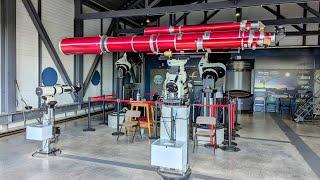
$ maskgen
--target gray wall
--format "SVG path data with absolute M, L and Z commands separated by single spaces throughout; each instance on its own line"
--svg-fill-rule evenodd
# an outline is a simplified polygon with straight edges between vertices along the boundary
M 256 57 L 255 62 L 255 69 L 292 69 L 290 70 L 299 69 L 314 69 L 315 65 L 314 67 L 315 57 L 313 56 L 279 56 L 275 57 Z

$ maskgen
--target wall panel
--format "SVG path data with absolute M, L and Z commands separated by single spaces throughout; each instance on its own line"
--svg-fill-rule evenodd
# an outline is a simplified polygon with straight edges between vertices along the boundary
M 73 31 L 74 27 L 74 6 L 73 1 L 69 0 L 42 0 L 42 21 L 47 32 L 54 46 L 57 51 L 60 58 L 72 82 L 73 80 L 73 69 L 74 67 L 73 56 L 67 56 L 62 54 L 59 50 L 59 43 L 62 38 L 67 37 L 73 37 L 74 33 Z M 45 47 L 43 49 L 43 69 L 50 66 L 56 68 L 53 63 L 51 58 L 48 53 Z M 70 95 L 64 95 L 57 97 L 60 105 L 65 104 L 74 103 Z M 57 83 L 64 84 L 60 76 Z
M 17 0 L 16 3 L 16 59 L 17 57 L 16 70 L 17 75 L 16 79 L 21 91 L 21 95 L 17 90 L 17 110 L 23 110 L 26 104 L 22 103 L 21 96 L 25 100 L 27 104 L 37 109 L 38 99 L 35 93 L 35 90 L 38 84 L 38 69 L 37 71 L 38 63 L 38 42 L 37 44 L 38 35 L 36 30 L 21 0 Z M 33 5 L 37 8 L 37 0 L 33 0 Z

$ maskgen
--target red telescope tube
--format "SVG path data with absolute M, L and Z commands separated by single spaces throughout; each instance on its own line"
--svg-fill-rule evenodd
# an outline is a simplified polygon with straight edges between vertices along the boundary
M 103 51 L 103 47 L 101 45 L 101 37 L 79 37 L 75 38 L 66 38 L 60 41 L 59 45 L 60 51 L 64 53 L 65 54 L 99 54 Z
M 60 43 L 60 49 L 63 54 L 99 54 L 107 52 L 151 52 L 156 53 L 168 51 L 178 51 L 191 50 L 195 51 L 199 50 L 216 49 L 252 48 L 259 46 L 269 45 L 273 41 L 273 37 L 270 33 L 258 32 L 244 32 L 235 31 L 231 32 L 202 33 L 184 34 L 176 34 L 150 35 L 126 37 L 93 37 L 69 38 L 63 39 Z
M 264 25 L 260 22 L 249 22 L 245 20 L 244 21 L 233 23 L 220 23 L 216 24 L 196 25 L 190 25 L 174 26 L 154 27 L 146 27 L 144 30 L 144 35 L 161 34 L 169 34 L 184 33 L 188 33 L 205 32 L 210 31 L 214 32 L 219 31 L 240 31 L 259 30 L 264 29 Z

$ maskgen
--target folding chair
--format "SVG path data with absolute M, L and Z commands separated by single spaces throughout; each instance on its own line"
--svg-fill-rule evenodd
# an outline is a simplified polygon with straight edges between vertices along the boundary
M 208 142 L 213 143 L 214 153 L 215 155 L 216 143 L 216 129 L 215 131 L 216 123 L 216 118 L 214 117 L 210 117 L 198 116 L 196 119 L 196 123 L 194 127 L 194 133 L 193 131 L 194 136 L 193 153 L 195 149 L 196 144 L 198 147 L 198 136 L 206 138 L 210 138 L 205 142 Z M 209 126 L 209 128 L 210 129 L 202 127 L 205 125 Z
M 127 112 L 126 110 L 125 116 L 123 122 L 119 124 L 120 128 L 120 132 L 121 132 L 123 126 L 125 129 L 126 136 L 128 134 L 128 130 L 133 129 L 134 129 L 133 138 L 132 137 L 132 142 L 134 142 L 135 135 L 138 128 L 140 135 L 141 139 L 142 137 L 140 129 L 139 116 L 140 118 L 141 113 L 140 111 L 132 110 L 128 110 Z M 117 142 L 119 139 L 120 133 L 119 134 L 117 138 Z

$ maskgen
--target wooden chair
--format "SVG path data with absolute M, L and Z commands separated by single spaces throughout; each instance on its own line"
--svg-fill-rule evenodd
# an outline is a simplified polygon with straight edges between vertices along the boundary
M 138 110 L 139 108 L 143 108 L 144 110 L 145 115 L 147 119 L 146 120 L 148 121 L 144 122 L 140 122 L 140 127 L 142 128 L 146 128 L 148 131 L 148 136 L 151 137 L 152 135 L 152 128 L 154 120 L 153 115 L 153 106 L 147 103 L 140 102 L 138 103 L 131 103 L 131 110 Z
M 193 130 L 194 130 L 193 134 L 194 136 L 193 141 L 194 139 L 193 150 L 193 154 L 194 152 L 196 144 L 198 147 L 198 136 L 206 138 L 210 138 L 208 139 L 210 140 L 205 142 L 210 142 L 210 144 L 213 144 L 214 153 L 215 155 L 216 143 L 216 129 L 215 131 L 216 123 L 216 118 L 214 117 L 210 117 L 198 116 L 196 119 L 196 123 Z M 203 128 L 203 125 L 205 125 L 209 126 L 209 130 L 208 128 Z
M 140 135 L 141 139 L 142 137 L 140 130 L 140 125 L 139 118 L 142 112 L 133 110 L 128 110 L 127 112 L 126 110 L 125 116 L 123 122 L 119 124 L 120 128 L 120 133 L 121 131 L 123 126 L 125 129 L 126 136 L 128 134 L 128 130 L 133 129 L 134 129 L 133 134 L 132 142 L 134 142 L 134 140 L 137 129 L 139 130 Z M 120 134 L 119 134 L 117 138 L 117 142 L 119 139 Z

